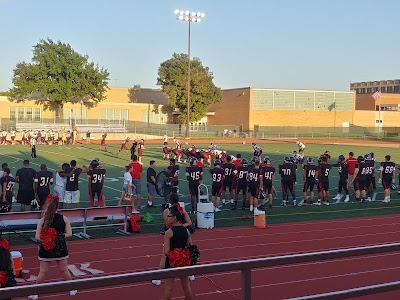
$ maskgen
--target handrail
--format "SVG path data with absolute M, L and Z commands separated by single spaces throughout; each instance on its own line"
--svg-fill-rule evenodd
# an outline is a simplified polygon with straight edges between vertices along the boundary
M 299 297 L 285 299 L 288 300 L 313 300 L 317 299 L 332 300 L 347 299 L 375 294 L 381 293 L 388 292 L 400 289 L 400 281 L 392 282 L 374 285 L 361 287 L 350 289 L 332 292 Z
M 328 260 L 398 251 L 400 250 L 400 243 L 390 243 L 392 244 L 376 245 L 314 252 L 301 254 L 287 255 L 275 257 L 264 258 L 224 262 L 186 267 L 178 268 L 127 273 L 66 281 L 64 281 L 7 288 L 1 290 L 2 298 L 9 298 L 26 296 L 32 294 L 48 294 L 67 291 L 77 289 L 81 290 L 108 286 L 129 284 L 157 279 L 162 279 L 194 275 L 216 273 L 235 271 L 241 271 L 241 279 L 242 295 L 241 299 L 246 300 L 251 300 L 251 270 L 261 268 L 286 265 L 309 262 L 324 261 Z

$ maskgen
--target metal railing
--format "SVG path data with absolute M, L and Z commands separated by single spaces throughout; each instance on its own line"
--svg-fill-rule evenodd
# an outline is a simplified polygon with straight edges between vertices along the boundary
M 251 270 L 255 269 L 311 262 L 323 261 L 383 253 L 391 252 L 400 250 L 400 243 L 391 243 L 391 244 L 367 246 L 343 249 L 322 251 L 300 254 L 288 255 L 275 257 L 224 262 L 187 267 L 168 269 L 137 272 L 81 279 L 40 284 L 37 284 L 1 289 L 1 298 L 23 297 L 32 294 L 49 294 L 77 289 L 82 290 L 110 286 L 129 284 L 150 281 L 156 279 L 161 279 L 181 277 L 185 276 L 236 271 L 241 271 L 241 299 L 246 300 L 251 300 Z M 400 289 L 400 284 L 394 284 L 381 291 L 385 291 Z M 375 290 L 370 289 L 371 293 Z

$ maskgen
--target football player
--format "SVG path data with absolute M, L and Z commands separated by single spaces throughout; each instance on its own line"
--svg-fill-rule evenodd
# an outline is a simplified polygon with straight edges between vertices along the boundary
M 389 203 L 390 201 L 390 195 L 391 185 L 395 183 L 395 163 L 391 162 L 391 158 L 390 154 L 385 156 L 385 161 L 381 163 L 379 170 L 380 171 L 379 176 L 379 183 L 383 184 L 384 192 L 384 198 L 383 203 Z
M 310 157 L 307 159 L 307 163 L 303 168 L 303 200 L 301 204 L 304 206 L 307 206 L 307 193 L 308 189 L 310 192 L 310 203 L 311 207 L 313 205 L 314 195 L 314 187 L 316 183 L 317 171 L 318 167 L 314 164 L 314 159 Z
M 248 197 L 250 205 L 250 211 L 253 211 L 253 209 L 257 209 L 258 205 L 258 198 L 259 190 L 260 182 L 259 184 L 260 166 L 260 162 L 258 158 L 254 157 L 251 165 L 248 169 L 247 177 L 248 185 Z M 265 198 L 264 201 L 265 203 Z
M 94 207 L 95 205 L 95 198 L 97 194 L 97 199 L 98 207 L 100 207 L 104 206 L 103 201 L 103 190 L 105 174 L 106 174 L 106 170 L 99 165 L 99 161 L 97 160 L 92 160 L 90 163 L 90 170 L 87 172 L 88 176 L 88 188 L 90 200 L 90 207 Z
M 47 166 L 43 163 L 40 167 L 40 171 L 37 172 L 35 182 L 35 195 L 37 200 L 38 198 L 40 210 L 43 206 L 47 197 L 50 193 L 50 187 L 53 183 L 53 173 L 47 170 Z
M 269 208 L 272 208 L 272 198 L 273 184 L 275 177 L 275 168 L 271 162 L 271 160 L 268 156 L 264 158 L 264 163 L 260 171 L 260 185 L 265 193 L 268 197 L 269 203 Z M 266 199 L 264 198 L 261 205 L 260 210 L 264 207 Z
M 242 209 L 246 209 L 245 208 L 247 204 L 247 198 L 248 184 L 247 179 L 248 167 L 248 163 L 247 159 L 243 158 L 241 161 L 241 166 L 237 167 L 236 180 L 236 188 L 235 199 L 234 208 L 237 207 L 238 197 L 240 192 L 242 192 L 243 198 Z
M 299 149 L 298 152 L 302 155 L 304 156 L 304 152 L 305 148 L 306 147 L 304 143 L 299 140 L 296 141 L 296 145 L 297 145 Z
M 198 201 L 198 188 L 203 178 L 203 168 L 201 167 L 197 164 L 198 162 L 196 158 L 192 157 L 189 162 L 190 164 L 191 165 L 186 168 L 186 175 L 189 187 L 190 196 L 191 196 L 192 213 L 194 214 L 196 211 L 196 204 Z
M 130 139 L 128 136 L 121 144 L 121 148 L 117 151 L 116 155 L 120 155 L 119 154 L 124 148 L 126 152 L 126 155 L 129 155 L 127 144 L 129 143 Z
M 329 183 L 329 179 L 330 171 L 332 167 L 328 162 L 328 154 L 324 153 L 326 154 L 321 158 L 321 163 L 318 167 L 318 176 L 317 176 L 319 180 L 320 190 L 322 193 L 322 204 L 329 205 L 330 196 Z M 317 205 L 321 205 L 321 201 L 317 201 Z
M 339 177 L 338 188 L 338 192 L 337 196 L 332 199 L 336 200 L 336 204 L 340 202 L 342 197 L 342 189 L 344 190 L 346 197 L 344 201 L 345 203 L 349 202 L 349 191 L 347 187 L 348 171 L 348 166 L 344 155 L 339 155 L 337 164 L 333 164 L 333 167 L 337 167 L 338 169 Z
M 290 158 L 289 157 L 285 157 L 283 161 L 283 164 L 279 165 L 279 174 L 281 175 L 282 197 L 283 201 L 281 205 L 286 206 L 288 191 L 292 194 L 293 204 L 295 207 L 297 203 L 294 189 L 294 185 L 296 181 L 296 168 L 294 164 L 290 162 Z
M 218 159 L 214 159 L 214 168 L 210 169 L 210 172 L 212 180 L 212 201 L 215 207 L 215 212 L 219 212 L 221 211 L 219 207 L 220 201 L 220 196 L 222 191 L 224 178 L 224 170 L 221 166 L 222 162 Z
M 226 157 L 226 163 L 223 163 L 222 167 L 224 170 L 225 178 L 223 183 L 222 196 L 222 205 L 225 205 L 225 192 L 227 188 L 230 194 L 230 201 L 232 206 L 234 207 L 234 195 L 233 188 L 234 184 L 233 184 L 235 177 L 236 171 L 237 173 L 235 164 L 232 163 L 232 159 L 230 155 Z

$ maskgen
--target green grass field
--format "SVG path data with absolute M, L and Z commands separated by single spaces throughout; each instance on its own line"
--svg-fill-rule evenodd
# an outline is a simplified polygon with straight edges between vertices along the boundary
M 114 155 L 121 145 L 108 145 L 108 152 L 98 151 L 98 145 L 54 145 L 50 146 L 44 145 L 37 145 L 38 159 L 31 159 L 29 146 L 13 145 L 0 146 L 0 162 L 8 162 L 14 176 L 18 168 L 22 167 L 22 159 L 29 159 L 33 168 L 39 170 L 40 164 L 45 163 L 51 171 L 59 168 L 63 162 L 68 162 L 73 159 L 77 160 L 79 166 L 88 165 L 91 160 L 96 157 L 100 158 L 101 165 L 107 170 L 104 192 L 107 205 L 116 205 L 121 194 L 123 167 L 129 163 L 129 157 L 122 151 L 119 156 Z M 400 213 L 399 201 L 400 197 L 396 192 L 392 192 L 392 202 L 388 204 L 382 204 L 383 194 L 382 188 L 377 182 L 377 201 L 363 204 L 343 203 L 328 206 L 298 207 L 278 207 L 281 202 L 280 176 L 276 175 L 275 184 L 278 194 L 278 198 L 273 201 L 274 209 L 266 209 L 267 223 L 277 223 L 351 217 Z M 332 156 L 331 164 L 335 162 L 338 155 L 342 154 L 347 157 L 348 151 L 353 151 L 356 156 L 370 152 L 374 152 L 377 160 L 377 169 L 386 154 L 390 154 L 394 162 L 400 162 L 400 153 L 397 149 L 373 147 L 347 146 L 334 144 L 326 145 L 308 143 L 306 147 L 305 156 L 317 159 L 324 151 L 329 150 Z M 145 172 L 151 160 L 156 160 L 157 172 L 165 169 L 170 162 L 162 160 L 162 145 L 146 145 L 143 158 L 144 170 L 142 177 L 142 206 L 147 204 L 147 191 L 145 185 Z M 284 156 L 288 156 L 297 149 L 294 143 L 268 143 L 259 145 L 263 148 L 264 155 L 270 156 L 275 166 L 281 163 Z M 223 211 L 215 215 L 216 227 L 245 225 L 252 221 L 243 221 L 243 215 L 250 215 L 249 211 L 230 211 L 228 204 Z M 248 144 L 222 144 L 218 147 L 232 155 L 239 153 L 250 160 L 252 156 L 252 147 Z M 160 208 L 149 209 L 144 207 L 143 213 L 149 211 L 155 216 L 155 222 L 147 224 L 143 227 L 143 232 L 157 232 L 162 226 L 161 212 Z M 188 189 L 185 174 L 185 168 L 188 164 L 182 163 L 181 167 L 179 188 L 182 200 L 189 204 Z M 87 207 L 89 203 L 86 174 L 82 174 L 80 179 L 81 201 L 81 207 Z M 337 168 L 332 168 L 330 184 L 332 197 L 336 196 L 338 179 Z M 302 200 L 302 177 L 300 167 L 297 174 L 298 182 L 296 186 L 297 201 Z M 204 183 L 210 185 L 211 179 L 207 168 L 205 168 Z M 160 204 L 162 199 L 156 196 L 155 205 Z M 198 144 L 198 148 L 209 147 L 205 144 Z M 18 205 L 14 204 L 14 211 L 19 211 Z

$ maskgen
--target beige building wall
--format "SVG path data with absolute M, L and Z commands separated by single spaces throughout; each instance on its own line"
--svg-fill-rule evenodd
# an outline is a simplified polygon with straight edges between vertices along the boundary
M 253 130 L 249 128 L 251 89 L 249 88 L 238 88 L 240 89 L 224 90 L 222 92 L 222 97 L 221 101 L 217 103 L 210 106 L 209 109 L 210 112 L 215 112 L 215 115 L 211 116 L 208 116 L 208 125 L 243 125 L 243 131 Z

